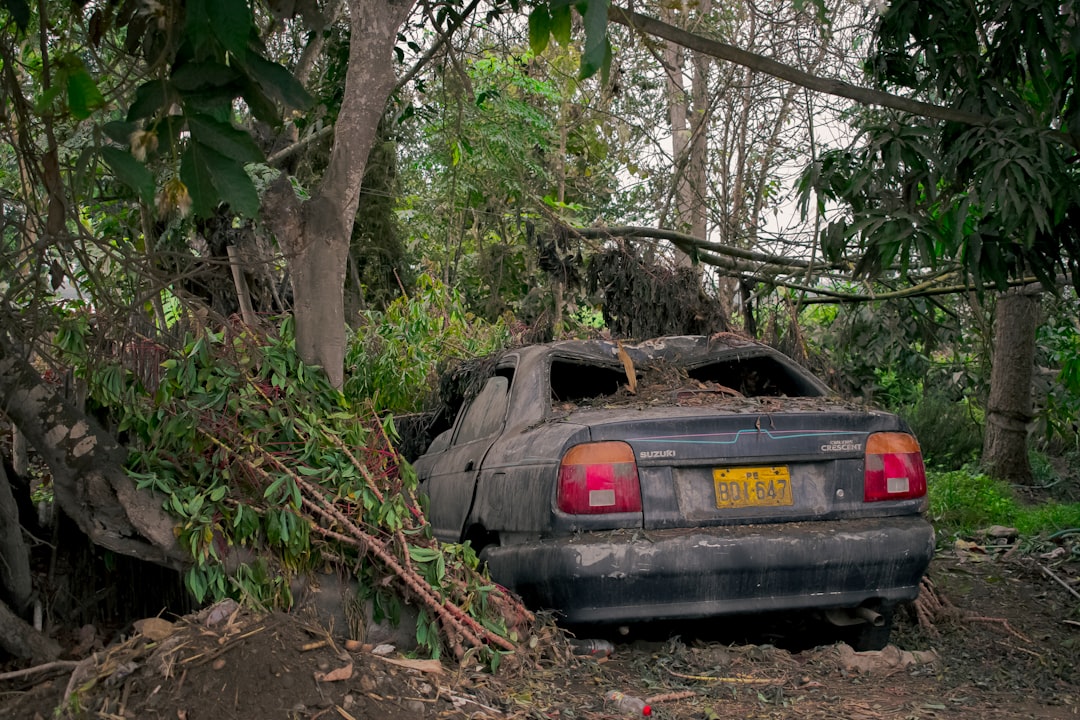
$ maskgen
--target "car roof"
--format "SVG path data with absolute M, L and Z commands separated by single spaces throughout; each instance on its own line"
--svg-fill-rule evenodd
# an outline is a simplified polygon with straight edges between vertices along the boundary
M 648 364 L 655 361 L 664 361 L 675 364 L 689 366 L 715 360 L 720 356 L 732 353 L 756 355 L 766 355 L 781 358 L 788 363 L 795 364 L 790 358 L 768 346 L 734 333 L 719 333 L 709 336 L 686 335 L 682 336 L 667 336 L 635 342 L 606 339 L 568 340 L 521 348 L 517 351 L 523 354 L 546 354 L 571 358 L 589 358 L 604 361 L 618 361 L 618 346 L 622 347 L 636 364 Z

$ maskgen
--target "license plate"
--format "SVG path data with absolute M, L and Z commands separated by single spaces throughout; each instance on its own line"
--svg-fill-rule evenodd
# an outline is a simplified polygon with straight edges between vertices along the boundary
M 723 509 L 753 507 L 786 506 L 793 504 L 789 470 L 787 466 L 773 466 L 769 467 L 741 467 L 714 469 L 713 474 L 716 503 L 717 507 Z

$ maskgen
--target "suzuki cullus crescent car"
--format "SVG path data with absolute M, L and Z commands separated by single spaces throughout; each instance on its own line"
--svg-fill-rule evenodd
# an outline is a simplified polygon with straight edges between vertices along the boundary
M 881 648 L 888 640 L 895 605 L 915 598 L 933 552 L 934 532 L 925 518 L 926 478 L 918 442 L 898 416 L 838 398 L 808 371 L 770 347 L 727 333 L 721 335 L 668 337 L 632 344 L 601 340 L 559 342 L 510 350 L 494 361 L 456 415 L 452 428 L 439 435 L 415 465 L 422 491 L 429 495 L 429 522 L 441 541 L 470 541 L 496 581 L 516 591 L 530 607 L 552 609 L 569 624 L 620 624 L 777 611 L 814 610 L 844 629 L 837 631 L 858 649 Z

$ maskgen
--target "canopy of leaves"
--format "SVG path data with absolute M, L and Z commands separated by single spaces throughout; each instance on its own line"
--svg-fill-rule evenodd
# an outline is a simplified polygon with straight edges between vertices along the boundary
M 976 0 L 972 2 L 899 0 L 890 4 L 878 23 L 876 43 L 867 62 L 867 72 L 880 87 L 902 89 L 990 119 L 983 124 L 969 125 L 865 111 L 858 120 L 863 130 L 850 149 L 827 152 L 807 170 L 801 182 L 805 201 L 814 190 L 822 211 L 833 200 L 844 210 L 822 231 L 821 246 L 830 261 L 853 256 L 858 274 L 875 277 L 897 261 L 901 267 L 954 265 L 977 282 L 1005 283 L 1007 279 L 1034 275 L 1051 286 L 1063 271 L 1080 284 L 1080 166 L 1076 161 L 1080 135 L 1080 64 L 1077 53 L 1080 30 L 1075 12 L 1064 12 L 1054 0 Z

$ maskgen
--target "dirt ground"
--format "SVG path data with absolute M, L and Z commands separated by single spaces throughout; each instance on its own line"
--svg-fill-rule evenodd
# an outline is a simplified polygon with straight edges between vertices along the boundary
M 929 575 L 936 592 L 923 595 L 944 604 L 925 603 L 932 625 L 919 625 L 915 611 L 899 613 L 893 646 L 878 653 L 855 653 L 842 644 L 809 646 L 800 624 L 744 618 L 705 627 L 650 628 L 616 640 L 613 656 L 599 660 L 575 656 L 553 626 L 541 626 L 534 647 L 493 675 L 467 659 L 461 666 L 408 658 L 370 645 L 349 651 L 302 617 L 276 613 L 261 617 L 227 606 L 172 621 L 151 620 L 82 660 L 0 681 L 0 720 L 48 720 L 61 707 L 60 717 L 163 720 L 433 718 L 601 719 L 624 716 L 603 697 L 611 689 L 650 700 L 654 717 L 687 720 L 731 718 L 833 718 L 855 720 L 883 718 L 1080 718 L 1080 581 L 1080 546 L 1068 544 L 1021 553 L 1011 547 L 959 542 L 936 557 Z

